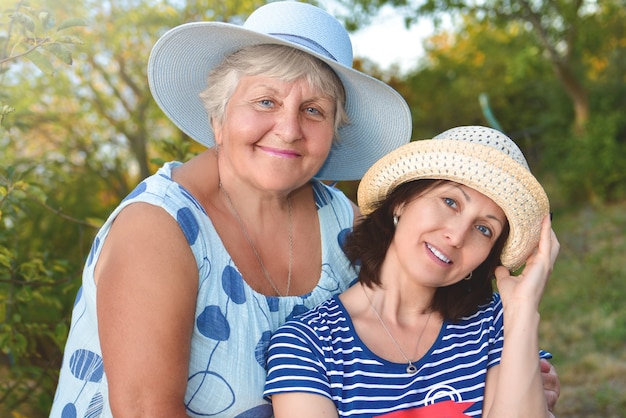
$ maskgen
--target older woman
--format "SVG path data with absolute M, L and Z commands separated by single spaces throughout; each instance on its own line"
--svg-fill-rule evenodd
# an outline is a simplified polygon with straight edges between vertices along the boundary
M 410 140 L 411 114 L 403 98 L 387 85 L 352 69 L 352 47 L 347 33 L 335 18 L 318 8 L 304 3 L 278 2 L 261 7 L 241 26 L 216 22 L 188 23 L 170 30 L 154 46 L 147 69 L 154 98 L 171 120 L 192 138 L 210 148 L 184 164 L 171 162 L 140 184 L 112 214 L 97 235 L 85 267 L 81 291 L 76 302 L 52 416 L 158 416 L 271 417 L 271 407 L 263 398 L 266 349 L 271 333 L 289 317 L 305 311 L 346 288 L 355 276 L 340 246 L 343 234 L 353 226 L 355 206 L 339 191 L 322 183 L 320 179 L 358 179 L 379 156 Z

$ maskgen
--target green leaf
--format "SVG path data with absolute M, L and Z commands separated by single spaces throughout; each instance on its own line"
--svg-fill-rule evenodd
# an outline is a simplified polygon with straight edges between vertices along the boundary
M 46 195 L 44 190 L 43 190 L 39 187 L 32 184 L 31 184 L 29 185 L 28 186 L 28 191 L 29 195 L 37 201 L 43 203 L 47 202 L 47 195 Z
M 87 25 L 84 19 L 78 18 L 71 18 L 60 23 L 58 27 L 57 26 L 57 31 L 60 31 L 68 28 L 75 27 L 82 27 L 87 26 Z
M 20 12 L 11 13 L 10 17 L 12 21 L 20 25 L 30 32 L 34 32 L 35 28 L 35 21 L 29 16 Z
M 62 44 L 57 42 L 49 44 L 43 46 L 44 49 L 52 54 L 67 65 L 72 65 L 72 56 L 70 50 Z
M 55 39 L 56 41 L 57 42 L 66 44 L 83 45 L 84 43 L 81 39 L 75 36 L 65 35 L 59 37 Z
M 3 117 L 8 114 L 15 111 L 15 108 L 12 107 L 8 105 L 2 105 L 0 108 L 0 117 Z
M 54 20 L 52 16 L 49 12 L 45 11 L 41 11 L 40 13 L 39 11 L 38 18 L 40 22 L 41 22 L 43 27 L 46 31 L 52 28 L 54 24 Z
M 57 323 L 54 332 L 55 337 L 54 340 L 58 347 L 62 349 L 64 346 L 69 330 L 66 322 L 61 322 Z
M 25 353 L 26 353 L 28 345 L 27 338 L 21 333 L 16 333 L 15 332 L 13 345 L 12 350 L 14 354 L 17 354 L 21 355 Z
M 5 354 L 10 354 L 11 350 L 9 343 L 9 338 L 10 336 L 7 332 L 7 334 L 0 333 L 0 347 L 1 351 Z
M 55 73 L 54 69 L 48 58 L 36 50 L 33 50 L 26 55 L 27 60 L 28 59 L 44 73 L 49 76 L 53 76 Z
M 23 190 L 15 189 L 11 192 L 12 197 L 18 200 L 24 199 L 28 196 L 26 194 Z

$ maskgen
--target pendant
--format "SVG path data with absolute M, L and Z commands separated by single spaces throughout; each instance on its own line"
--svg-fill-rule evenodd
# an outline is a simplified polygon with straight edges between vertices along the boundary
M 406 368 L 406 372 L 411 375 L 417 373 L 417 369 L 410 361 L 408 365 Z

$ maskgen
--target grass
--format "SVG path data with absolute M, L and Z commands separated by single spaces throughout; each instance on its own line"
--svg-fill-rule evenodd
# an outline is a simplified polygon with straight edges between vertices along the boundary
M 626 417 L 626 307 L 624 303 L 626 293 L 626 203 L 599 208 L 588 206 L 569 213 L 556 213 L 553 224 L 561 245 L 561 250 L 541 306 L 542 322 L 540 330 L 541 346 L 554 354 L 553 363 L 557 369 L 561 382 L 561 394 L 555 413 L 560 418 L 598 417 L 609 418 Z

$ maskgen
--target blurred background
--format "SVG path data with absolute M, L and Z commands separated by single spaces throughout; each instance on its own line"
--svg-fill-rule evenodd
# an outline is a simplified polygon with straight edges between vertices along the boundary
M 405 97 L 413 113 L 413 140 L 425 139 L 453 126 L 472 124 L 488 125 L 506 132 L 522 148 L 534 173 L 546 187 L 554 213 L 554 224 L 562 249 L 541 305 L 541 347 L 552 352 L 563 387 L 555 416 L 562 418 L 593 417 L 626 417 L 626 57 L 626 0 L 325 0 L 319 4 L 345 22 L 355 40 L 355 67 L 392 85 Z M 185 160 L 202 149 L 174 127 L 155 104 L 149 92 L 145 74 L 148 55 L 154 42 L 169 28 L 188 21 L 211 20 L 241 23 L 263 1 L 247 0 L 0 0 L 0 417 L 46 417 L 52 402 L 74 299 L 80 285 L 82 267 L 93 237 L 108 214 L 141 179 L 155 172 L 164 160 Z M 339 182 L 338 186 L 353 198 L 359 182 Z

